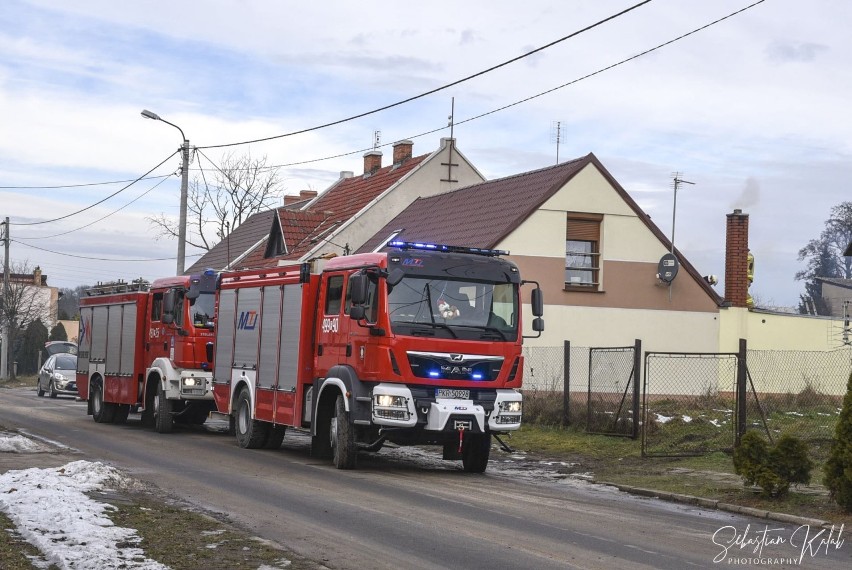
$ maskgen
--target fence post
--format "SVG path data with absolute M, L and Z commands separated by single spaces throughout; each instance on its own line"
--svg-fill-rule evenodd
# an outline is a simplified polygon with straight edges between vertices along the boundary
M 632 439 L 636 440 L 639 434 L 640 416 L 640 390 L 641 366 L 642 360 L 641 356 L 642 344 L 641 339 L 635 339 L 634 351 L 633 374 L 633 397 L 632 408 L 633 418 Z
M 570 341 L 566 340 L 564 341 L 563 366 L 564 367 L 563 374 L 563 416 L 562 420 L 563 426 L 567 426 L 571 424 L 570 411 Z
M 737 427 L 735 435 L 735 446 L 739 446 L 742 436 L 745 434 L 747 422 L 746 414 L 747 394 L 747 343 L 746 339 L 739 339 L 739 352 L 737 361 L 736 396 L 736 405 Z

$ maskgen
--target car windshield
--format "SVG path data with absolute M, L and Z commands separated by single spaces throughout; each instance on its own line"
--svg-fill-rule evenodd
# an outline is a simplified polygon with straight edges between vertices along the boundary
M 517 336 L 517 306 L 516 285 L 509 283 L 498 283 L 478 281 L 417 277 L 406 277 L 394 286 L 387 297 L 392 328 L 395 333 L 436 336 L 455 338 L 501 340 L 515 340 Z
M 58 355 L 56 359 L 54 368 L 58 370 L 76 370 L 77 358 L 73 356 Z
M 214 293 L 202 293 L 196 298 L 190 300 L 190 316 L 193 326 L 201 328 L 213 328 L 215 304 L 215 297 Z

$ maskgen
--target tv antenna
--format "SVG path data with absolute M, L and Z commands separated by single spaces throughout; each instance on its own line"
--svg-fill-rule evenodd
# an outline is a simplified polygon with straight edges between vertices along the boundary
M 675 227 L 676 215 L 677 193 L 680 184 L 688 184 L 693 185 L 696 183 L 685 180 L 681 178 L 682 173 L 678 172 L 672 173 L 673 182 L 672 184 L 674 192 L 673 205 L 672 224 L 671 247 L 671 253 L 674 254 L 675 242 Z
M 381 132 L 380 130 L 376 130 L 373 134 L 373 150 L 377 150 L 381 145 Z
M 556 144 L 556 164 L 559 164 L 559 150 L 561 141 L 562 133 L 561 125 L 562 121 L 554 121 L 551 123 L 550 142 Z

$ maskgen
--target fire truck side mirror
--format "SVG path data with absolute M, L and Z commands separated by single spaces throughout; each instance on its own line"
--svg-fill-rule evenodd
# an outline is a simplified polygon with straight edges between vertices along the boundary
M 532 323 L 532 327 L 535 332 L 541 332 L 545 330 L 543 318 L 539 317 L 538 317 L 534 319 Z
M 176 295 L 174 290 L 170 289 L 163 294 L 163 307 L 162 322 L 165 324 L 171 324 L 175 321 L 174 314 L 176 299 Z
M 543 294 L 540 288 L 536 286 L 536 288 L 532 290 L 531 299 L 531 306 L 532 312 L 535 317 L 540 317 L 544 315 L 543 307 L 544 303 L 543 298 Z M 539 330 L 538 328 L 533 330 Z
M 366 314 L 365 309 L 362 305 L 351 305 L 349 313 L 350 318 L 356 321 L 364 320 Z
M 404 271 L 398 268 L 394 268 L 388 275 L 386 279 L 387 284 L 391 287 L 396 285 L 401 282 L 405 275 Z
M 349 277 L 349 290 L 351 302 L 354 307 L 363 305 L 367 300 L 368 276 L 362 272 Z

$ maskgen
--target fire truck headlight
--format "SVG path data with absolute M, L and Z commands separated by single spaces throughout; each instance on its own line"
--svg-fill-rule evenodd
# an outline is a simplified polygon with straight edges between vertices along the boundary
M 187 377 L 189 378 L 183 378 L 183 382 L 184 386 L 191 387 L 193 387 L 197 385 L 197 381 L 196 379 L 192 377 Z
M 382 394 L 375 396 L 375 405 L 378 407 L 395 407 L 407 409 L 407 403 L 404 396 Z
M 506 401 L 500 403 L 501 412 L 506 413 L 517 414 L 522 412 L 522 401 Z

